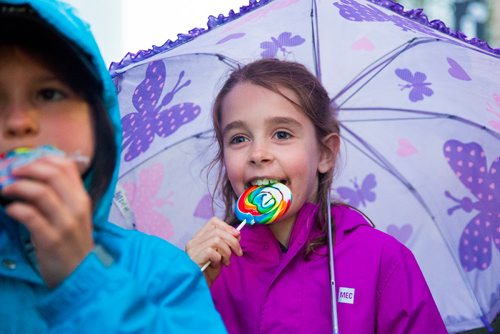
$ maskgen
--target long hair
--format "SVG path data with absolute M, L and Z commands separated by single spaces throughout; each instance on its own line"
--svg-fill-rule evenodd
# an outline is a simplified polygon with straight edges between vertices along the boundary
M 116 161 L 116 147 L 113 128 L 104 104 L 103 95 L 103 84 L 92 61 L 90 56 L 76 45 L 64 37 L 40 18 L 32 11 L 28 11 L 21 16 L 1 16 L 0 21 L 0 48 L 16 48 L 28 54 L 39 61 L 57 75 L 59 79 L 79 95 L 83 97 L 90 106 L 92 114 L 92 126 L 96 144 L 94 156 L 84 177 L 94 207 L 106 190 L 111 180 Z
M 222 103 L 230 91 L 239 83 L 245 82 L 260 86 L 280 95 L 298 107 L 311 121 L 314 127 L 318 144 L 323 146 L 322 139 L 333 133 L 339 135 L 340 131 L 339 123 L 327 92 L 318 79 L 301 64 L 294 62 L 271 59 L 262 59 L 238 68 L 232 72 L 215 99 L 212 112 L 213 125 L 218 147 L 217 153 L 209 168 L 219 167 L 214 192 L 220 190 L 225 207 L 225 220 L 231 223 L 236 222 L 233 209 L 237 196 L 234 192 L 228 179 L 223 163 L 224 159 L 222 131 L 221 127 Z M 310 241 L 307 254 L 317 245 L 322 244 L 326 241 L 327 229 L 326 225 L 329 207 L 327 194 L 330 190 L 335 167 L 327 172 L 318 174 L 317 203 L 319 207 L 315 221 L 319 223 L 323 231 L 322 235 L 319 239 Z M 294 101 L 281 92 L 280 88 L 285 88 L 290 90 L 296 95 L 298 102 Z

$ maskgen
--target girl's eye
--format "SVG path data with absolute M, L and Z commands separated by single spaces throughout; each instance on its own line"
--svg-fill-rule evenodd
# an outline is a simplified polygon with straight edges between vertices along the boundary
M 49 88 L 43 88 L 45 89 L 40 89 L 38 92 L 38 97 L 41 99 L 45 101 L 58 101 L 63 99 L 66 95 L 61 91 L 57 89 Z
M 230 143 L 233 144 L 237 144 L 242 143 L 248 140 L 247 139 L 247 138 L 243 136 L 235 136 L 231 138 Z
M 291 138 L 291 134 L 289 132 L 283 131 L 277 131 L 275 134 L 276 138 L 279 139 L 287 139 Z

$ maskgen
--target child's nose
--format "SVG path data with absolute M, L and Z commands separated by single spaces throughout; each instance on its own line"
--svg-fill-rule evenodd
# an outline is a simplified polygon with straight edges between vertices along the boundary
M 32 136 L 38 133 L 39 126 L 37 113 L 26 104 L 16 103 L 12 103 L 2 111 L 0 117 L 3 117 L 3 135 L 6 137 Z
M 267 163 L 273 160 L 273 156 L 270 151 L 266 145 L 262 143 L 258 143 L 254 142 L 252 145 L 252 148 L 250 154 L 250 163 L 255 165 L 259 165 Z

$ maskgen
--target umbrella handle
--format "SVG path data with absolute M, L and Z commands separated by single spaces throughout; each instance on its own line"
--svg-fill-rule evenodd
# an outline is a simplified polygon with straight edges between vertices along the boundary
M 211 263 L 210 259 L 209 261 L 208 261 L 202 266 L 200 270 L 202 271 L 200 272 L 204 272 L 206 269 Z M 236 229 L 238 231 L 239 231 L 243 228 L 246 223 L 246 219 L 244 219 L 239 225 Z

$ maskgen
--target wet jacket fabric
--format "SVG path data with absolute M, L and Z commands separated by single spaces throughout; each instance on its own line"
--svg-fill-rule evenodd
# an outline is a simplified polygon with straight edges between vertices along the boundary
M 0 333 L 138 333 L 226 333 L 219 314 L 215 310 L 206 282 L 197 265 L 182 251 L 163 240 L 134 231 L 127 231 L 107 222 L 117 176 L 118 166 L 116 166 L 113 181 L 98 204 L 93 216 L 96 248 L 83 261 L 69 277 L 53 290 L 48 289 L 38 272 L 27 230 L 6 216 L 4 210 L 0 207 Z M 92 57 L 92 65 L 104 84 L 104 102 L 116 132 L 116 143 L 120 148 L 121 139 L 120 119 L 115 90 L 97 46 L 86 24 L 76 17 L 68 6 L 51 0 L 0 0 L 0 3 L 19 4 L 28 4 L 47 22 L 58 29 L 64 36 L 75 43 Z
M 321 246 L 307 259 L 303 257 L 307 242 L 320 234 L 313 217 L 317 209 L 315 205 L 306 203 L 299 213 L 291 234 L 288 249 L 284 252 L 266 225 L 254 225 L 243 228 L 241 232 L 242 257 L 232 256 L 230 265 L 224 268 L 213 284 L 211 290 L 214 301 L 230 333 L 332 333 L 332 323 L 331 284 L 329 274 L 328 246 Z M 359 212 L 349 207 L 338 205 L 331 210 L 336 227 L 334 253 L 337 306 L 339 333 L 344 334 L 365 334 L 374 333 L 387 334 L 446 333 L 446 329 L 430 292 L 413 254 L 393 237 L 375 229 Z

